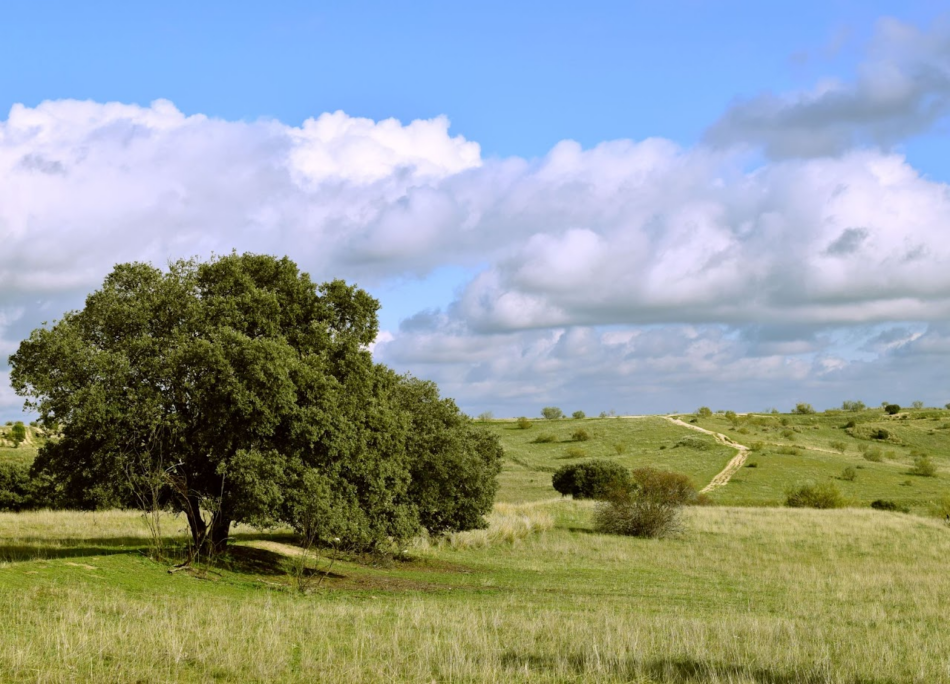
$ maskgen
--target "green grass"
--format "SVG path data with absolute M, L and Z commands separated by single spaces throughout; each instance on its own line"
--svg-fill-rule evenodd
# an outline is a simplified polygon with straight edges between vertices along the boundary
M 170 563 L 148 558 L 150 534 L 141 516 L 130 511 L 0 513 L 0 682 L 712 682 L 743 684 L 937 682 L 950 680 L 950 635 L 944 626 L 950 598 L 950 527 L 931 517 L 854 508 L 826 511 L 777 508 L 788 485 L 831 479 L 856 507 L 884 497 L 926 513 L 928 500 L 945 497 L 950 468 L 949 412 L 891 420 L 869 410 L 857 416 L 867 425 L 885 425 L 901 443 L 881 445 L 895 457 L 876 464 L 862 459 L 856 439 L 840 429 L 852 414 L 797 416 L 747 418 L 735 428 L 719 415 L 697 423 L 745 444 L 764 442 L 729 484 L 711 495 L 721 506 L 686 509 L 684 535 L 668 540 L 644 540 L 600 535 L 591 530 L 594 504 L 557 497 L 549 480 L 572 446 L 631 467 L 651 465 L 687 473 L 701 486 L 710 480 L 736 452 L 660 417 L 541 421 L 524 431 L 505 421 L 491 423 L 507 448 L 499 499 L 488 529 L 411 542 L 401 559 L 387 562 L 317 556 L 304 569 L 289 531 L 236 527 L 230 555 L 216 566 L 169 573 Z M 936 479 L 908 476 L 912 450 L 926 451 L 941 468 Z M 165 515 L 162 540 L 172 553 L 185 539 L 184 520 Z M 588 442 L 568 441 L 579 425 L 591 433 Z M 697 439 L 709 448 L 676 447 L 685 436 Z M 857 468 L 854 482 L 838 479 L 846 466 Z M 0 459 L 28 453 L 0 447 Z M 554 443 L 534 443 L 544 432 L 556 435 Z M 831 448 L 830 442 L 845 442 L 844 454 Z M 778 451 L 794 444 L 798 455 Z
M 92 538 L 79 533 L 92 520 L 69 513 L 0 515 L 0 557 L 10 543 L 32 548 L 41 559 L 0 562 L 0 668 L 4 681 L 285 682 L 323 681 L 696 682 L 945 682 L 950 648 L 944 612 L 950 598 L 950 576 L 946 571 L 950 532 L 938 522 L 907 515 L 854 510 L 816 511 L 777 509 L 700 508 L 687 511 L 687 533 L 679 539 L 656 541 L 610 537 L 590 532 L 590 504 L 565 500 L 508 510 L 509 516 L 553 516 L 555 527 L 523 536 L 499 537 L 491 544 L 420 544 L 411 549 L 412 560 L 382 566 L 338 562 L 322 588 L 305 595 L 289 589 L 279 557 L 252 549 L 254 534 L 242 539 L 231 569 L 219 568 L 199 576 L 173 573 L 141 554 L 146 535 L 133 513 L 103 515 Z

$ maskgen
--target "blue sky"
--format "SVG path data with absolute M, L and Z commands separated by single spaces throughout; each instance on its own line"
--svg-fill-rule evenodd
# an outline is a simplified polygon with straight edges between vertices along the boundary
M 826 407 L 847 399 L 946 402 L 946 378 L 933 370 L 950 346 L 946 247 L 950 26 L 943 2 L 693 2 L 459 3 L 18 3 L 3 7 L 0 30 L 0 228 L 8 252 L 0 264 L 0 330 L 7 355 L 31 328 L 80 302 L 117 260 L 173 258 L 234 248 L 286 253 L 317 277 L 344 277 L 367 286 L 383 303 L 378 359 L 436 381 L 468 411 L 535 415 L 543 404 L 627 412 L 688 411 L 700 403 L 746 410 L 810 401 Z M 0 400 L 7 418 L 17 415 L 20 401 L 7 390 Z

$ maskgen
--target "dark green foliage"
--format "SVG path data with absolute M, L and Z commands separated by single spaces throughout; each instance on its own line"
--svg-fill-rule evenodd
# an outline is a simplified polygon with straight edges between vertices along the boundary
M 520 429 L 529 429 L 532 425 L 531 421 L 525 417 L 519 417 L 516 422 L 517 427 Z
M 0 511 L 17 511 L 35 508 L 34 489 L 30 478 L 28 466 L 9 462 L 0 463 Z
M 557 442 L 557 437 L 554 435 L 549 433 L 545 433 L 537 436 L 533 441 L 535 443 L 553 443 Z
M 563 495 L 570 495 L 577 499 L 602 499 L 616 492 L 629 490 L 633 484 L 629 471 L 619 464 L 604 460 L 593 460 L 588 462 L 564 466 L 553 473 L 552 482 L 554 489 Z
M 844 506 L 845 502 L 840 492 L 833 483 L 806 484 L 787 492 L 786 503 L 788 507 L 827 509 L 840 508 Z
M 815 410 L 810 403 L 799 402 L 796 406 L 793 412 L 797 414 L 814 414 Z
M 18 447 L 26 438 L 26 429 L 22 421 L 17 421 L 11 428 L 10 433 L 10 437 L 13 442 L 15 447 Z
M 872 502 L 870 505 L 874 510 L 892 511 L 906 513 L 910 510 L 905 506 L 896 503 L 890 500 L 879 499 Z
M 452 403 L 437 399 L 436 390 L 375 364 L 366 348 L 376 337 L 378 303 L 365 292 L 337 280 L 317 286 L 289 260 L 250 254 L 233 254 L 202 263 L 195 260 L 173 262 L 166 273 L 147 264 L 119 264 L 80 310 L 68 313 L 51 327 L 35 330 L 11 358 L 13 386 L 41 416 L 41 424 L 61 435 L 41 446 L 32 473 L 56 505 L 94 508 L 142 502 L 144 486 L 158 486 L 161 501 L 186 514 L 194 547 L 217 551 L 225 546 L 232 522 L 288 524 L 316 539 L 343 539 L 348 548 L 380 549 L 414 534 L 424 519 L 435 528 L 480 525 L 474 511 L 485 511 L 499 454 L 498 443 L 476 431 Z M 446 491 L 444 506 L 433 502 L 433 490 Z M 422 397 L 427 402 L 421 415 L 411 402 Z
M 561 409 L 557 407 L 544 407 L 541 411 L 542 417 L 549 420 L 553 420 L 563 418 L 563 413 Z
M 587 441 L 590 439 L 590 435 L 587 430 L 580 428 L 572 432 L 572 441 Z
M 580 410 L 576 411 L 574 411 L 571 418 L 579 420 L 586 418 L 586 415 L 584 411 Z
M 888 430 L 882 428 L 872 429 L 869 435 L 871 439 L 882 440 L 886 440 L 891 436 Z
M 887 404 L 884 408 L 885 412 L 889 415 L 895 415 L 899 413 L 901 409 L 900 405 L 894 404 Z
M 696 410 L 696 415 L 703 418 L 707 418 L 712 416 L 712 411 L 709 407 L 703 406 Z
M 399 383 L 400 404 L 411 420 L 407 445 L 411 477 L 407 500 L 418 510 L 419 523 L 431 534 L 486 527 L 483 516 L 493 507 L 503 453 L 498 437 L 468 420 L 451 399 L 441 399 L 434 383 L 409 378 Z

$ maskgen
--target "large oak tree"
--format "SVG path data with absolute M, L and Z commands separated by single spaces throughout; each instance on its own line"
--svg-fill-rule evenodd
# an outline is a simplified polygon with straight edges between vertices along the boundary
M 314 539 L 341 538 L 365 549 L 408 537 L 424 524 L 434 532 L 480 526 L 494 496 L 501 455 L 498 440 L 477 428 L 430 384 L 400 376 L 373 361 L 367 347 L 377 335 L 377 300 L 339 280 L 317 286 L 287 258 L 233 254 L 203 262 L 183 259 L 164 270 L 140 263 L 118 265 L 80 311 L 70 312 L 52 326 L 36 329 L 11 358 L 13 386 L 57 436 L 41 448 L 32 472 L 59 504 L 90 508 L 144 501 L 172 506 L 186 515 L 195 549 L 222 550 L 233 522 L 290 524 Z

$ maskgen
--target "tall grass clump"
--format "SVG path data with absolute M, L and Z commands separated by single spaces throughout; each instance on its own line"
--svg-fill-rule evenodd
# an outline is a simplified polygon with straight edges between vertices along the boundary
M 439 540 L 438 544 L 455 550 L 487 547 L 501 545 L 512 545 L 532 535 L 552 529 L 554 525 L 554 518 L 547 512 L 532 504 L 512 504 L 496 503 L 492 512 L 485 516 L 489 526 L 484 529 L 450 533 Z

